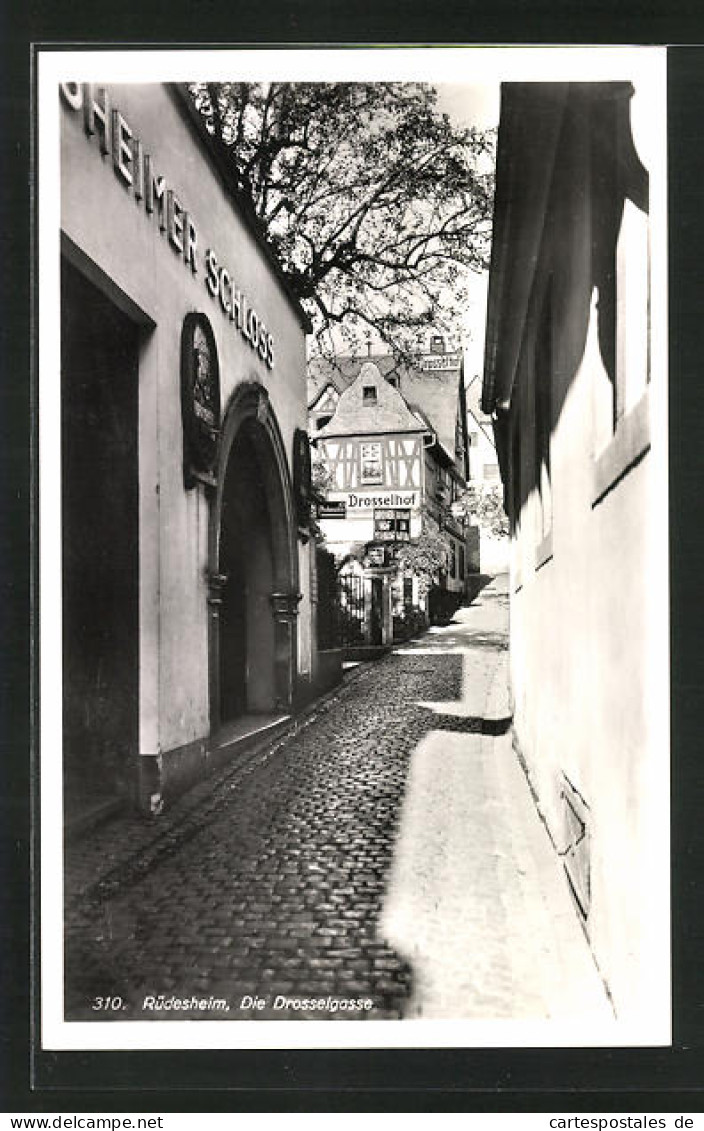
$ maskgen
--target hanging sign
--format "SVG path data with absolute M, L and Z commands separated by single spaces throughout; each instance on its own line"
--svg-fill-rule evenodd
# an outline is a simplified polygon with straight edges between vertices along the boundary
M 318 517 L 321 519 L 344 519 L 347 515 L 346 503 L 342 500 L 329 500 L 324 503 L 321 503 L 318 508 Z
M 420 367 L 422 371 L 446 371 L 457 370 L 460 368 L 461 358 L 459 354 L 432 354 L 424 356 L 421 360 Z
M 410 542 L 410 510 L 406 509 L 401 510 L 389 509 L 374 509 L 374 541 L 383 543 Z

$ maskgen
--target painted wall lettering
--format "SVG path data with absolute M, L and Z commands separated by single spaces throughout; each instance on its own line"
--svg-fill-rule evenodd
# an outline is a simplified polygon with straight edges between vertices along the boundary
M 271 370 L 274 365 L 274 340 L 259 315 L 250 305 L 246 296 L 236 285 L 232 273 L 224 266 L 220 266 L 215 250 L 208 248 L 205 254 L 206 273 L 205 278 L 207 288 L 212 297 L 219 301 L 221 308 L 245 339 Z
M 110 155 L 116 176 L 143 206 L 147 214 L 154 217 L 171 248 L 181 257 L 185 265 L 194 275 L 198 274 L 198 239 L 196 226 L 190 213 L 162 174 L 155 169 L 153 159 L 118 108 L 112 104 L 108 88 L 88 83 L 62 83 L 60 87 L 63 104 L 70 111 L 82 114 L 84 129 L 88 138 L 97 137 L 100 153 L 105 157 Z M 205 253 L 205 286 L 224 314 L 269 369 L 274 368 L 274 340 L 261 316 L 251 305 L 245 293 L 237 287 L 234 275 L 227 267 L 219 264 L 215 251 L 209 247 Z

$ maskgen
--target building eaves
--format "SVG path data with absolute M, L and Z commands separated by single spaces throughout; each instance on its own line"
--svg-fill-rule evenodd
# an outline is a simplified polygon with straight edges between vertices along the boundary
M 489 282 L 484 372 L 481 408 L 488 416 L 506 409 L 510 403 L 534 276 L 537 264 L 559 137 L 570 83 L 503 83 L 501 90 L 501 109 L 498 137 L 492 249 Z
M 458 412 L 460 405 L 460 370 L 452 370 L 441 373 L 435 373 L 418 370 L 406 375 L 402 382 L 402 387 L 407 398 L 420 409 L 435 433 L 439 442 L 453 460 L 455 456 L 456 430 Z

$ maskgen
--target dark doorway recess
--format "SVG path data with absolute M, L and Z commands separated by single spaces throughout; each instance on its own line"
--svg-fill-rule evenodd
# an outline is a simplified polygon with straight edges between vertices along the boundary
M 374 577 L 371 583 L 371 643 L 374 645 L 381 645 L 383 637 L 383 604 L 384 588 L 382 578 Z
M 62 485 L 63 708 L 64 792 L 65 819 L 69 823 L 127 790 L 130 760 L 138 751 L 138 592 L 138 328 L 73 267 L 63 261 L 61 277 Z
M 274 667 L 274 626 L 271 596 L 274 588 L 272 554 L 271 521 L 256 442 L 257 421 L 249 418 L 240 428 L 230 454 L 223 491 L 220 552 L 221 572 L 225 579 L 222 596 L 220 654 L 221 721 L 225 723 L 244 714 L 271 710 L 275 702 Z
M 209 647 L 211 719 L 214 731 L 246 716 L 289 712 L 293 704 L 297 675 L 297 624 L 299 593 L 297 525 L 288 460 L 278 425 L 265 388 L 256 382 L 243 382 L 235 388 L 224 416 L 219 455 L 218 487 L 211 503 L 209 542 Z

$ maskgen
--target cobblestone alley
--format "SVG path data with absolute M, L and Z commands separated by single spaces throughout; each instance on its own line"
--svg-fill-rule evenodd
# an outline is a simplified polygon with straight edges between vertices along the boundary
M 155 821 L 121 816 L 68 844 L 66 876 L 66 1015 L 67 1019 L 284 1018 L 544 1018 L 607 1014 L 607 1003 L 563 878 L 512 747 L 507 688 L 508 598 L 505 578 L 498 577 L 445 628 L 433 629 L 418 640 L 348 674 L 341 689 L 268 746 L 251 752 L 210 781 L 202 783 Z M 329 997 L 369 1000 L 371 1008 L 349 1014 L 274 1008 L 277 996 L 304 999 Z M 145 1008 L 145 1000 L 160 995 L 227 1003 L 173 1014 Z M 122 998 L 120 1011 L 95 1013 L 95 998 Z M 250 1008 L 255 997 L 265 1000 L 263 1009 Z

